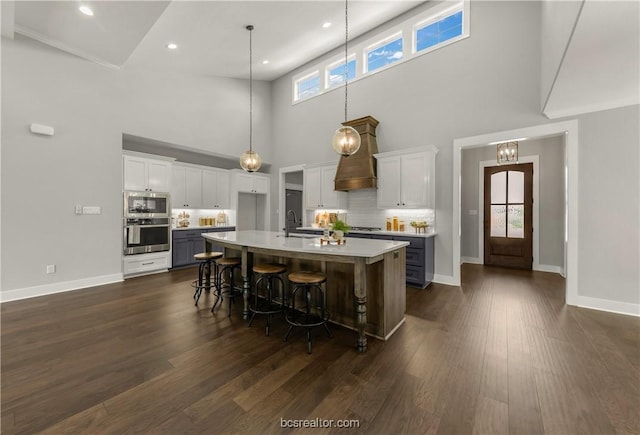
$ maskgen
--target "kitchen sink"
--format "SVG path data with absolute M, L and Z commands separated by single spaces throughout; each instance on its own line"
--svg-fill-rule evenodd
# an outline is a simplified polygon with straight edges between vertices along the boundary
M 289 237 L 302 238 L 316 238 L 320 236 L 312 234 L 296 233 L 291 233 L 290 232 Z M 284 239 L 285 235 L 283 234 L 278 234 L 277 237 L 283 237 Z

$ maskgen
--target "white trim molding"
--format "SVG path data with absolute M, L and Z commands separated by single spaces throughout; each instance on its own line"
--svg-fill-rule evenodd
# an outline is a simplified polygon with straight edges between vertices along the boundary
M 461 264 L 484 264 L 480 257 L 463 257 L 465 256 L 461 257 Z
M 615 313 L 640 317 L 640 304 L 629 303 L 585 296 L 579 296 L 578 301 L 576 305 L 583 308 L 593 309 Z
M 457 284 L 454 276 L 437 274 L 434 274 L 434 276 L 432 280 L 432 283 L 442 284 L 446 285 L 455 286 L 460 286 L 459 277 Z
M 578 129 L 579 125 L 577 119 L 560 122 L 540 125 L 469 137 L 455 139 L 453 143 L 453 203 L 452 226 L 453 250 L 453 274 L 452 281 L 453 285 L 460 285 L 460 259 L 461 213 L 461 156 L 463 148 L 473 148 L 486 146 L 491 143 L 508 141 L 517 138 L 539 138 L 565 134 L 565 169 L 567 176 L 567 206 L 565 210 L 565 217 L 567 224 L 565 230 L 565 253 L 566 291 L 565 300 L 568 305 L 578 305 L 578 249 L 579 245 L 578 234 L 578 186 Z
M 0 303 L 13 301 L 75 290 L 91 287 L 119 282 L 123 282 L 123 273 L 92 277 L 71 281 L 61 282 L 5 291 L 0 292 Z

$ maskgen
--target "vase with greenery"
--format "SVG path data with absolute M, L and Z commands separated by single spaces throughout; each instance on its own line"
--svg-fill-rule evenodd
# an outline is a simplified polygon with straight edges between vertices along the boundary
M 338 219 L 334 222 L 333 223 L 331 227 L 333 232 L 333 238 L 337 240 L 341 240 L 344 236 L 344 234 L 347 234 L 350 230 L 352 228 L 343 221 Z

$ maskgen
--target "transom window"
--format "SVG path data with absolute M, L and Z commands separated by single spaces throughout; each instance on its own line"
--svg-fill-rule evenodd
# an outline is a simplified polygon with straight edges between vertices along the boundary
M 398 61 L 402 59 L 403 53 L 403 39 L 401 34 L 390 41 L 388 40 L 378 44 L 366 52 L 366 71 L 369 72 L 373 71 Z
M 415 51 L 417 52 L 428 49 L 441 43 L 461 35 L 463 26 L 463 15 L 462 11 L 458 11 L 438 21 L 429 23 L 417 28 L 416 33 L 416 44 Z
M 367 40 L 351 42 L 348 47 L 352 52 L 347 61 L 347 81 L 352 82 L 382 71 L 411 59 L 464 39 L 469 36 L 469 0 L 461 0 L 457 2 L 425 2 L 424 6 L 419 6 L 414 14 L 405 20 L 383 30 Z M 293 77 L 293 104 L 341 87 L 345 80 L 345 63 L 344 52 L 337 54 L 340 50 L 336 50 L 336 54 L 314 65 L 309 69 Z
M 334 87 L 340 85 L 344 83 L 345 73 L 345 61 L 340 61 L 340 62 L 327 66 L 326 87 L 329 88 Z M 347 80 L 350 81 L 354 79 L 356 75 L 356 64 L 355 55 L 353 55 L 348 58 L 347 65 Z
M 296 81 L 296 100 L 302 100 L 314 96 L 320 92 L 320 76 L 318 71 L 313 73 Z

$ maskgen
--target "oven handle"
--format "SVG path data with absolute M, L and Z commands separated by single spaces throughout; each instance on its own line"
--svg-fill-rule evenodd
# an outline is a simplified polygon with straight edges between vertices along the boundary
M 125 227 L 130 228 L 134 226 L 137 226 L 141 228 L 155 228 L 164 227 L 168 228 L 171 226 L 168 224 L 160 224 L 152 225 L 137 224 L 133 225 L 129 225 Z

